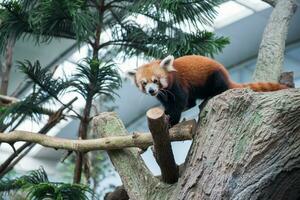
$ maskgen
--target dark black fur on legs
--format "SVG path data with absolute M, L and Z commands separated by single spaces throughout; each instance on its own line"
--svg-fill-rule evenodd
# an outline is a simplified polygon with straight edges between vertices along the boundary
M 169 121 L 171 126 L 176 124 L 180 121 L 181 114 L 184 110 L 192 108 L 196 105 L 196 99 L 205 99 L 201 107 L 202 109 L 210 98 L 219 94 L 229 89 L 229 86 L 222 73 L 217 71 L 211 74 L 208 78 L 205 84 L 201 86 L 191 88 L 187 94 L 176 78 L 170 89 L 162 91 L 157 95 L 157 99 L 161 102 L 165 109 L 165 113 L 170 117 Z
M 185 110 L 187 110 L 195 106 L 196 106 L 196 99 L 194 98 L 189 98 L 188 100 L 188 104 Z
M 185 92 L 177 81 L 174 81 L 174 82 L 171 87 L 166 91 L 162 91 L 157 95 L 157 99 L 161 102 L 165 109 L 165 114 L 169 115 L 169 121 L 171 126 L 172 126 L 178 123 L 180 119 L 181 115 L 181 114 L 186 107 L 188 99 L 188 94 Z

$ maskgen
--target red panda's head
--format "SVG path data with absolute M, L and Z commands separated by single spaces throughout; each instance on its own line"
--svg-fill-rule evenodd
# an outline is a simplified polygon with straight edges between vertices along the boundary
M 168 76 L 169 72 L 174 71 L 176 71 L 173 66 L 174 57 L 170 55 L 171 56 L 168 56 L 162 60 L 156 60 L 149 63 L 143 65 L 134 70 L 127 72 L 127 75 L 132 78 L 135 82 L 138 88 L 143 92 L 150 95 L 155 96 L 160 92 L 158 91 L 168 88 L 169 84 Z

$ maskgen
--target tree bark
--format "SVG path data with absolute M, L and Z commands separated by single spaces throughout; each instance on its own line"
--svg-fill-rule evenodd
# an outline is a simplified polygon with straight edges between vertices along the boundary
M 80 120 L 79 130 L 78 131 L 78 138 L 79 140 L 83 140 L 87 139 L 87 135 L 90 118 L 90 114 L 92 105 L 93 98 L 92 95 L 89 95 L 86 99 L 86 103 L 84 108 L 83 115 Z M 84 163 L 83 163 L 85 155 L 83 152 L 77 152 L 74 171 L 73 183 L 79 183 L 81 182 L 81 178 L 83 166 Z M 93 83 L 90 83 L 90 87 L 92 84 Z
M 263 38 L 260 47 L 258 55 L 256 67 L 253 79 L 256 81 L 263 81 L 278 82 L 279 77 L 283 69 L 283 63 L 285 47 L 285 43 L 288 31 L 288 27 L 292 17 L 296 9 L 296 0 L 278 0 L 276 1 L 273 0 L 269 1 L 265 1 L 275 6 L 274 10 L 273 10 L 263 34 Z
M 15 42 L 15 40 L 10 38 L 8 38 L 8 41 L 6 47 L 5 58 L 5 62 L 3 66 L 2 64 L 1 74 L 0 72 L 1 77 L 0 94 L 5 95 L 7 95 L 9 81 L 9 77 L 12 66 L 13 49 Z
M 300 195 L 299 191 L 300 179 L 300 93 L 300 89 L 290 89 L 276 92 L 266 93 L 256 93 L 249 90 L 234 90 L 228 91 L 210 100 L 204 110 L 201 112 L 199 124 L 189 153 L 186 162 L 186 168 L 175 189 L 171 199 L 244 199 L 274 199 L 278 200 L 289 199 L 298 199 Z

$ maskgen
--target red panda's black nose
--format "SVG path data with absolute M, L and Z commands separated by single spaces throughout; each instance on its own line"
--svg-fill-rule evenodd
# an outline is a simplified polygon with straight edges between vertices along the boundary
M 151 87 L 148 92 L 151 94 L 153 94 L 155 92 Z

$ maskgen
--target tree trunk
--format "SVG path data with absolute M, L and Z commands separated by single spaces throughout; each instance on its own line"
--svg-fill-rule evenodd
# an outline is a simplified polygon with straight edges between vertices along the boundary
M 223 93 L 211 99 L 201 113 L 196 133 L 181 175 L 177 183 L 169 185 L 161 182 L 150 174 L 139 157 L 135 149 L 127 150 L 109 151 L 109 155 L 121 178 L 130 198 L 139 200 L 148 199 L 194 200 L 211 199 L 261 199 L 271 200 L 296 199 L 300 198 L 300 96 L 300 89 L 294 89 L 282 90 L 277 92 L 257 93 L 247 89 L 235 89 Z M 106 137 L 111 133 L 125 133 L 126 131 L 120 121 L 114 116 L 106 117 L 104 121 L 102 116 L 108 114 L 102 114 L 94 120 L 97 131 Z
M 257 62 L 254 74 L 254 81 L 264 81 L 277 82 L 281 73 L 283 69 L 284 54 L 285 48 L 285 43 L 288 31 L 289 24 L 293 15 L 297 8 L 296 4 L 296 0 L 269 0 L 265 2 L 267 2 L 274 6 L 275 6 L 273 11 L 270 17 L 267 25 L 264 31 L 263 36 L 258 55 Z
M 300 196 L 299 190 L 300 182 L 300 118 L 300 90 L 292 89 L 269 93 L 256 93 L 249 90 L 232 90 L 224 93 L 212 99 L 201 114 L 199 124 L 193 143 L 186 161 L 186 169 L 179 181 L 172 199 L 264 199 L 268 200 L 273 199 L 279 200 L 288 199 L 298 199 Z
M 15 43 L 14 39 L 12 39 L 8 38 L 8 41 L 6 47 L 5 58 L 5 62 L 2 66 L 2 68 L 0 71 L 1 79 L 0 90 L 0 94 L 5 95 L 7 95 L 8 88 L 9 82 L 9 77 L 12 66 L 12 65 L 13 47 Z
M 82 139 L 83 140 L 87 139 L 87 135 L 90 118 L 90 114 L 92 105 L 93 98 L 92 96 L 88 96 L 86 100 L 86 103 L 84 109 L 82 119 L 81 117 L 78 133 L 78 139 Z M 81 181 L 82 170 L 84 162 L 85 153 L 81 152 L 77 152 L 74 171 L 73 183 L 80 183 Z

